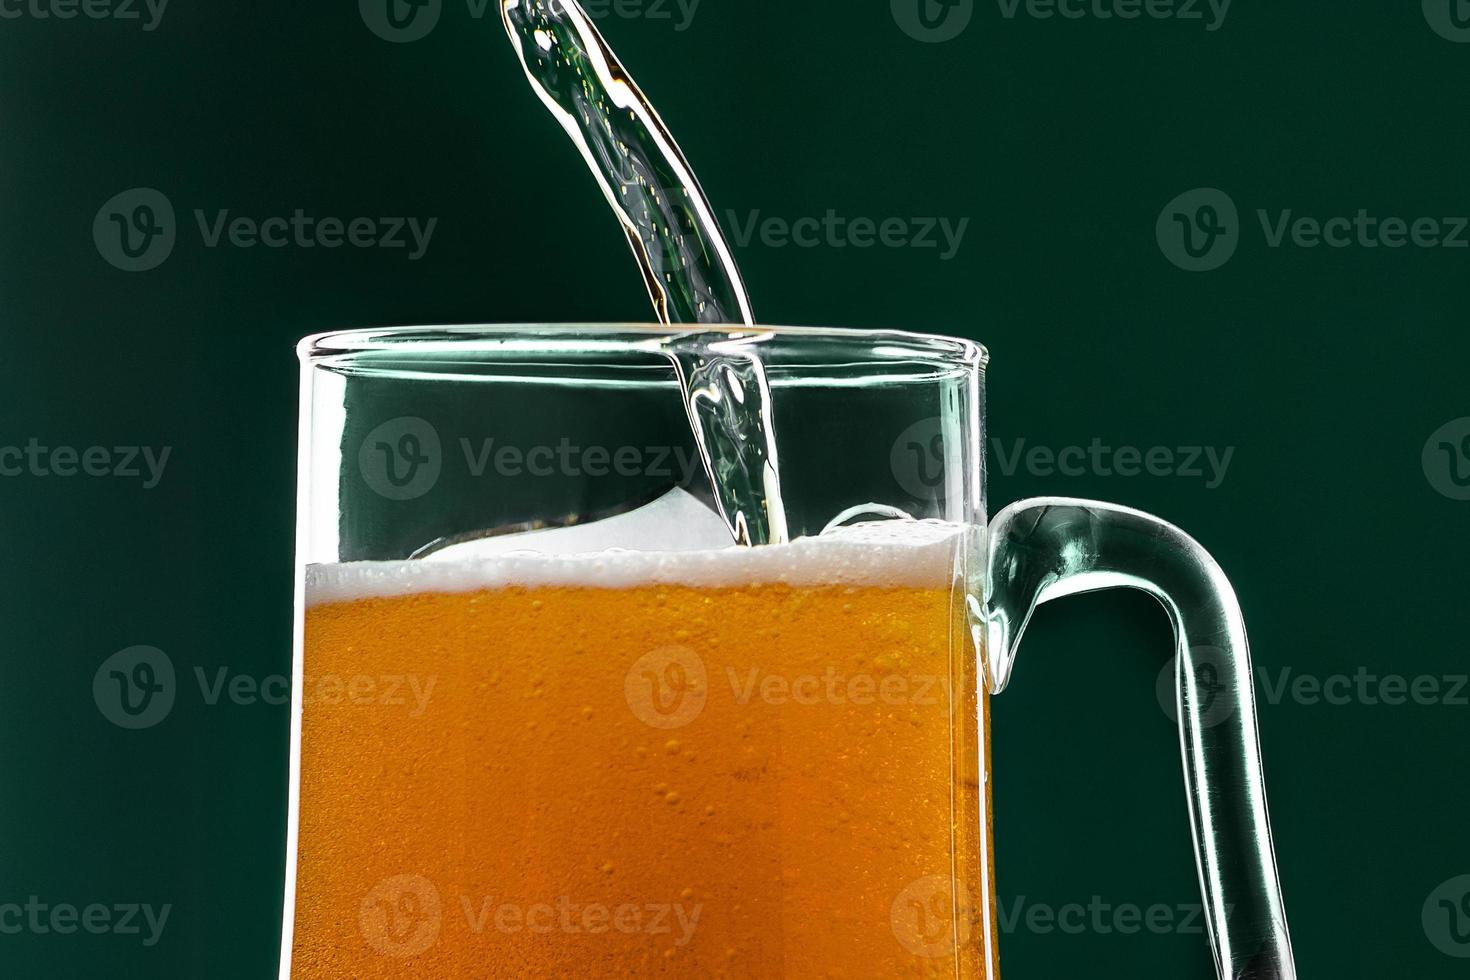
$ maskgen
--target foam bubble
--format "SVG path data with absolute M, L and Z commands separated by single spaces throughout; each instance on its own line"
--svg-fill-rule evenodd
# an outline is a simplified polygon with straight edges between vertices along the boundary
M 356 600 L 428 593 L 460 593 L 511 587 L 571 587 L 621 589 L 649 585 L 678 585 L 703 588 L 772 584 L 802 585 L 861 585 L 896 588 L 944 588 L 954 579 L 957 552 L 965 529 L 952 524 L 924 521 L 889 521 L 841 528 L 823 536 L 763 547 L 673 552 L 614 550 L 583 554 L 505 553 L 492 558 L 443 561 L 357 562 L 308 566 L 305 593 L 308 606 Z

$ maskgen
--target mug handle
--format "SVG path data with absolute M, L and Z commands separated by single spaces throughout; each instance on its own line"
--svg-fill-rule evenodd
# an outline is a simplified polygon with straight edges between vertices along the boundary
M 1196 541 L 1175 526 L 1143 512 L 1111 504 L 1067 498 L 1035 498 L 1006 507 L 992 522 L 988 536 L 986 571 L 987 597 L 980 624 L 991 692 L 1000 693 L 1009 681 L 1017 646 L 1036 605 L 1069 595 L 1127 586 L 1152 594 L 1167 609 L 1175 631 L 1177 706 L 1190 816 L 1209 935 L 1220 980 L 1293 980 L 1296 976 L 1271 837 L 1257 731 L 1248 641 L 1238 601 L 1219 565 Z

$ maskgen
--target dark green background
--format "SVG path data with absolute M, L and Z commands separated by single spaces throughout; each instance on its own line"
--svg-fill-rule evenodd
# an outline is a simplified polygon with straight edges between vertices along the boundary
M 195 667 L 263 677 L 289 669 L 297 338 L 332 327 L 424 322 L 647 319 L 646 301 L 622 239 L 581 164 L 529 91 L 495 20 L 475 21 L 453 0 L 427 40 L 394 46 L 368 32 L 351 0 L 267 5 L 173 0 L 156 32 L 122 21 L 0 19 L 0 444 L 173 446 L 163 483 L 81 478 L 0 478 L 0 594 L 5 612 L 0 691 L 0 901 L 173 904 L 158 946 L 119 936 L 0 935 L 0 976 L 31 978 L 274 978 L 282 867 L 286 709 L 184 698 L 158 728 L 128 733 L 105 721 L 90 698 L 91 677 L 107 655 L 136 643 L 165 649 L 191 688 Z M 1305 675 L 1465 673 L 1465 561 L 1470 505 L 1435 492 L 1419 461 L 1431 431 L 1470 412 L 1464 306 L 1470 250 L 1267 248 L 1253 212 L 1443 216 L 1470 214 L 1464 98 L 1470 50 L 1430 31 L 1418 4 L 1237 0 L 1218 32 L 1191 21 L 1006 18 L 987 0 L 957 40 L 926 45 L 899 31 L 887 3 L 705 0 L 687 32 L 666 21 L 608 18 L 603 26 L 680 137 L 720 213 L 972 218 L 955 261 L 918 249 L 741 248 L 739 256 L 764 321 L 955 332 L 991 347 L 991 435 L 1007 444 L 1238 447 L 1222 487 L 1182 478 L 1004 475 L 992 456 L 992 506 L 1043 492 L 1114 499 L 1173 518 L 1210 546 L 1238 585 L 1261 668 Z M 995 789 L 1002 903 L 1178 905 L 1197 901 L 1175 737 L 1153 688 L 1169 643 L 1165 619 L 1147 598 L 1109 594 L 1044 608 L 1031 627 L 1013 688 L 995 703 Z M 1469 870 L 1470 707 L 1295 704 L 1262 702 L 1260 717 L 1283 885 L 1303 976 L 1452 977 L 1467 969 L 1429 944 L 1419 916 L 1431 889 Z M 203 248 L 190 213 L 195 207 L 263 217 L 300 208 L 318 215 L 439 217 L 429 255 L 413 264 L 399 251 Z M 1039 934 L 1023 924 L 1002 938 L 1008 977 L 1209 976 L 1202 935 Z M 158 270 L 128 275 L 101 261 L 90 228 L 104 200 L 137 185 L 160 188 L 180 211 L 180 244 Z M 1201 185 L 1225 189 L 1242 210 L 1240 251 L 1218 272 L 1186 274 L 1163 258 L 1153 228 L 1166 201 Z

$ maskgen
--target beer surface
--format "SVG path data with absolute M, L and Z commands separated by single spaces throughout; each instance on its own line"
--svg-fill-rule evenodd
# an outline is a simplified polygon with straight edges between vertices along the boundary
M 602 560 L 516 558 L 478 566 L 328 566 L 311 570 L 305 631 L 298 863 L 292 977 L 302 980 L 405 978 L 984 978 L 982 826 L 976 667 L 951 579 L 952 541 L 923 548 L 782 548 Z

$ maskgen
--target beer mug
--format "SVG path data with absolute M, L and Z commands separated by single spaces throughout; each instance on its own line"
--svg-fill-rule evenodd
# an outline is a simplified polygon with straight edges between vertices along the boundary
M 303 340 L 296 639 L 282 980 L 643 977 L 998 977 L 989 766 L 989 698 L 1005 690 L 1027 620 L 1038 604 L 1089 590 L 1136 587 L 1159 599 L 1175 626 L 1175 684 L 1186 788 L 1208 930 L 1220 978 L 1295 977 L 1270 835 L 1244 623 L 1229 582 L 1205 550 L 1176 526 L 1126 507 L 1061 497 L 1022 501 L 987 519 L 984 474 L 984 348 L 967 341 L 897 332 L 611 326 L 492 326 L 348 332 Z

